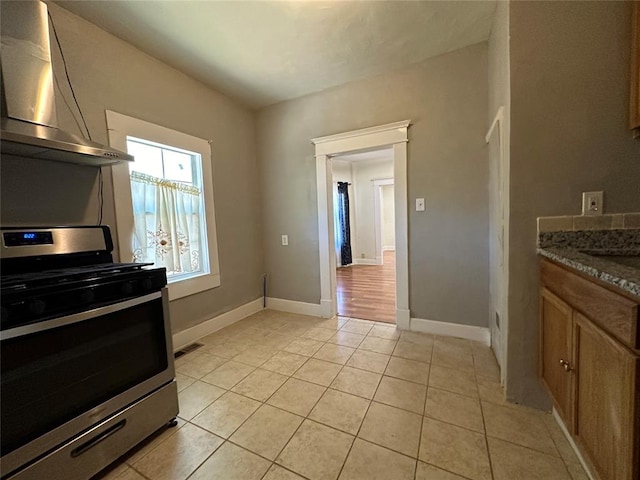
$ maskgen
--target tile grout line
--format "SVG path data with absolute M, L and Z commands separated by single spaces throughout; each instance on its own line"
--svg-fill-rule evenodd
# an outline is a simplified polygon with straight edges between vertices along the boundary
M 302 425 L 304 424 L 305 420 L 313 421 L 309 416 L 323 397 L 329 387 L 325 387 L 325 391 L 319 397 L 309 411 L 304 417 L 303 420 L 283 447 L 278 454 L 273 462 L 278 465 L 281 465 L 276 463 L 278 459 L 282 453 L 286 448 L 297 433 Z M 299 473 L 289 469 L 288 470 L 292 471 L 297 474 Z M 274 392 L 273 396 L 277 392 Z M 300 475 L 304 477 L 304 475 Z
M 570 479 L 573 478 L 569 469 L 569 462 L 563 457 L 557 442 L 551 432 L 551 427 L 546 423 L 548 422 L 543 421 L 544 426 L 548 433 L 558 453 L 560 458 L 564 464 Z M 573 463 L 579 465 L 584 472 L 584 468 L 577 457 L 576 458 L 577 462 Z M 569 446 L 574 454 L 575 456 L 575 452 L 573 452 L 573 448 L 569 444 Z M 555 423 L 555 420 L 552 415 L 552 419 Z M 585 474 L 588 478 L 588 475 L 585 470 Z M 566 439 L 564 440 L 568 443 Z M 563 436 L 564 439 L 564 433 Z
M 479 401 L 482 420 L 483 424 L 485 445 L 486 448 L 489 465 L 490 474 L 492 479 L 495 479 L 494 471 L 493 466 L 493 462 L 489 445 L 488 438 L 489 436 L 487 430 L 485 416 L 484 412 L 484 408 L 482 404 L 482 400 L 480 398 L 480 393 L 477 380 L 478 380 L 476 369 L 476 360 L 475 356 L 472 351 L 472 357 L 474 368 L 474 376 L 476 385 L 476 389 L 478 390 Z
M 433 356 L 433 345 L 432 345 L 429 365 L 429 369 L 427 377 L 427 385 L 425 393 L 425 398 L 423 408 L 423 413 L 420 424 L 420 430 L 418 440 L 418 450 L 416 456 L 416 464 L 414 470 L 414 480 L 416 479 L 417 475 L 417 471 L 420 460 L 420 453 L 422 441 L 422 436 L 424 423 L 424 419 L 426 414 L 426 408 L 428 396 L 430 379 L 431 375 L 432 365 L 431 361 Z
M 146 480 L 151 480 L 150 478 L 139 471 L 134 467 L 133 466 L 126 463 L 125 463 L 128 467 L 134 471 L 139 475 Z M 127 473 L 126 470 L 125 471 L 113 479 L 113 480 L 117 480 L 124 477 L 125 474 Z
M 285 345 L 273 347 L 274 352 L 270 356 L 270 357 L 258 365 L 250 365 L 233 359 L 234 357 L 239 355 L 252 347 L 251 346 L 230 358 L 225 357 L 207 352 L 207 354 L 215 356 L 224 359 L 226 362 L 218 366 L 199 379 L 195 379 L 185 374 L 181 374 L 196 381 L 199 381 L 209 385 L 209 383 L 201 379 L 203 378 L 224 365 L 225 365 L 230 361 L 235 361 L 244 365 L 247 365 L 253 368 L 253 371 L 237 382 L 229 389 L 214 384 L 210 384 L 222 389 L 226 391 L 222 395 L 202 409 L 200 412 L 196 413 L 191 420 L 186 420 L 186 422 L 191 424 L 206 431 L 209 431 L 191 421 L 204 410 L 214 403 L 227 392 L 229 392 L 250 375 L 258 369 L 273 372 L 261 367 L 280 352 L 286 352 L 285 347 L 298 339 L 312 340 L 322 344 L 311 356 L 303 355 L 306 357 L 305 361 L 290 374 L 283 374 L 276 371 L 272 371 L 287 378 L 280 387 L 264 400 L 259 401 L 261 405 L 228 436 L 229 438 L 237 432 L 249 419 L 253 417 L 256 413 L 263 405 L 267 405 L 268 400 L 274 396 L 283 386 L 289 379 L 293 378 L 300 381 L 310 381 L 296 378 L 293 376 L 310 361 L 312 358 L 319 361 L 323 361 L 340 366 L 338 373 L 334 376 L 332 381 L 329 386 L 321 385 L 324 389 L 324 393 L 320 396 L 306 416 L 302 417 L 303 419 L 299 426 L 280 451 L 276 457 L 277 459 L 298 431 L 304 420 L 308 420 L 328 428 L 331 428 L 354 437 L 341 468 L 340 472 L 342 472 L 356 439 L 361 437 L 358 437 L 367 414 L 385 376 L 425 387 L 426 387 L 425 401 L 421 417 L 420 435 L 418 445 L 418 451 L 415 458 L 387 447 L 383 445 L 379 445 L 381 447 L 416 461 L 416 466 L 414 469 L 414 477 L 417 473 L 417 466 L 419 459 L 419 452 L 421 441 L 424 418 L 427 417 L 426 412 L 426 403 L 428 396 L 428 390 L 431 386 L 429 385 L 430 381 L 431 369 L 433 365 L 434 344 L 433 340 L 431 343 L 430 362 L 420 362 L 428 365 L 429 371 L 428 381 L 426 385 L 390 375 L 386 375 L 386 371 L 392 358 L 400 358 L 405 360 L 416 361 L 410 358 L 398 357 L 393 354 L 400 341 L 403 341 L 401 334 L 398 338 L 388 338 L 372 335 L 372 332 L 375 326 L 382 326 L 385 328 L 389 328 L 388 326 L 379 324 L 379 322 L 374 322 L 367 332 L 356 346 L 346 346 L 354 349 L 352 353 L 346 359 L 344 363 L 340 363 L 333 361 L 315 357 L 318 351 L 326 345 L 344 346 L 346 345 L 335 344 L 326 340 L 316 340 L 316 339 L 303 336 L 306 332 L 301 335 L 296 335 Z M 341 429 L 327 425 L 321 422 L 317 422 L 309 417 L 318 404 L 326 394 L 327 390 L 337 391 L 349 395 L 353 395 L 359 398 L 363 398 L 369 402 L 365 414 L 361 423 L 355 436 L 348 432 L 343 432 Z M 372 398 L 362 397 L 349 392 L 343 392 L 340 390 L 331 387 L 333 382 L 346 366 L 359 370 L 380 375 L 380 378 L 377 383 L 375 391 Z M 383 372 L 373 372 L 364 368 L 348 365 L 347 364 L 358 351 L 369 352 L 376 354 L 381 354 L 388 357 Z M 388 341 L 394 343 L 394 347 L 392 351 L 388 353 L 377 352 L 373 350 L 369 350 L 365 348 L 360 348 L 361 344 L 368 338 L 377 339 Z M 223 345 L 227 342 L 238 341 L 239 337 L 246 333 L 249 328 L 254 328 L 251 326 L 246 329 L 241 330 L 224 342 L 217 345 Z M 228 442 L 252 453 L 255 454 L 254 452 L 234 443 L 233 441 L 223 438 L 223 443 L 212 452 L 205 460 L 206 462 L 224 443 Z M 289 325 L 284 324 L 274 331 L 264 330 L 268 332 L 265 338 L 274 335 L 280 335 L 281 330 Z M 256 453 L 256 455 L 270 462 L 270 466 L 264 474 L 265 476 L 273 465 L 278 465 L 286 470 L 290 471 L 289 469 L 276 463 L 275 460 L 269 460 Z M 329 339 L 333 338 L 345 325 L 337 329 L 331 328 L 324 328 L 328 331 L 336 332 Z M 393 405 L 389 405 L 393 408 L 396 408 L 400 410 L 415 414 L 415 412 Z M 269 405 L 272 407 L 285 412 L 301 417 L 301 416 L 275 406 Z M 374 445 L 378 445 L 376 442 L 371 442 L 362 438 L 362 441 L 370 443 Z M 406 342 L 416 345 L 425 346 L 419 342 Z M 233 394 L 245 396 L 236 392 L 232 392 Z M 476 374 L 476 391 L 478 387 Z M 156 446 L 149 452 L 147 454 L 154 450 L 158 447 Z M 355 334 L 354 332 L 350 332 L 344 331 L 347 333 Z M 475 362 L 474 365 L 474 373 L 478 373 L 475 370 Z M 384 404 L 385 403 L 376 401 L 376 403 Z M 245 397 L 252 400 L 256 401 L 250 397 Z M 210 345 L 205 344 L 205 348 Z M 457 392 L 450 392 L 453 393 L 460 394 Z M 310 383 L 315 384 L 312 380 Z M 201 464 L 196 469 L 200 468 Z M 212 431 L 211 433 L 215 435 Z
M 227 442 L 262 458 L 272 463 L 271 464 L 263 476 L 267 474 L 272 465 L 275 464 L 277 459 L 304 422 L 307 417 L 303 417 L 303 420 L 300 424 L 296 429 L 293 434 L 285 444 L 279 452 L 275 460 L 270 460 L 260 455 L 255 452 L 233 442 L 230 439 L 248 420 L 254 416 L 257 411 L 265 405 L 268 405 L 267 401 L 281 389 L 283 385 L 287 382 L 289 378 L 293 378 L 292 376 L 288 376 L 288 379 L 283 382 L 276 390 L 263 401 L 254 399 L 236 392 L 232 392 L 236 394 L 250 399 L 254 401 L 258 401 L 262 404 L 256 410 L 243 421 L 241 423 L 230 435 L 226 438 L 216 434 L 188 420 L 187 422 L 212 434 L 218 437 L 223 439 L 223 442 L 201 463 L 188 475 L 187 480 L 210 458 Z M 223 394 L 215 400 L 208 405 L 191 419 L 194 418 L 207 408 L 225 394 Z M 252 372 L 236 383 L 233 388 L 240 383 L 260 367 L 255 367 L 253 372 Z M 310 357 L 308 357 L 306 361 L 299 367 L 294 372 L 294 374 L 307 362 Z M 282 409 L 278 409 L 294 415 L 299 416 L 290 412 L 286 411 Z M 317 403 L 322 397 L 321 395 L 318 400 L 312 409 L 314 408 Z M 279 408 L 269 404 L 270 407 L 275 408 Z M 261 365 L 267 362 L 269 360 L 265 360 Z M 231 390 L 230 388 L 227 392 L 231 392 Z
M 397 377 L 394 377 L 390 375 L 386 375 L 385 372 L 381 373 L 375 372 L 361 368 L 347 365 L 348 364 L 339 364 L 332 362 L 328 362 L 336 365 L 340 365 L 342 367 L 334 379 L 338 376 L 345 366 L 346 367 L 352 368 L 374 374 L 381 375 L 381 381 L 384 376 L 404 381 L 411 383 L 415 385 L 423 386 L 427 388 L 427 395 L 428 393 L 428 389 L 431 388 L 462 396 L 466 398 L 474 399 L 480 401 L 479 397 L 471 397 L 460 393 L 429 385 L 426 385 Z M 281 375 L 286 376 L 289 378 L 292 378 L 296 380 L 303 381 L 310 383 L 314 385 L 320 386 L 326 389 L 329 389 L 343 393 L 349 394 L 366 400 L 373 401 L 373 398 L 369 399 L 368 397 L 364 397 L 360 395 L 350 392 L 345 392 L 336 388 L 331 386 L 331 384 L 328 386 L 316 383 L 312 381 L 298 378 L 293 376 L 299 370 L 312 358 L 319 360 L 314 357 L 308 357 L 304 364 L 297 368 L 295 372 L 291 375 L 283 374 L 279 372 L 274 372 L 272 373 L 277 373 Z M 441 422 L 458 427 L 463 428 L 472 432 L 481 433 L 476 430 L 470 429 L 470 428 L 451 423 L 431 416 L 426 414 L 426 407 L 421 416 L 427 416 Z M 405 409 L 405 408 L 394 405 L 389 404 L 379 400 L 376 400 L 376 402 L 385 405 L 410 413 L 416 414 L 417 412 L 410 410 Z M 238 395 L 248 398 L 252 400 L 256 401 L 256 399 L 240 394 L 231 390 L 239 383 L 253 373 L 252 371 L 251 373 L 235 384 L 231 389 L 227 390 Z M 265 370 L 271 372 L 273 372 L 269 370 L 263 369 L 261 366 L 257 367 L 247 364 L 242 364 L 245 365 L 250 366 L 254 368 L 254 372 L 258 369 Z M 273 394 L 268 397 L 267 401 L 285 384 L 284 384 L 276 390 Z M 433 365 L 429 364 L 425 362 L 419 362 L 430 366 L 430 370 Z M 205 383 L 209 383 L 205 381 L 199 380 Z M 204 408 L 208 408 L 211 404 Z M 201 410 L 196 416 L 202 412 Z M 225 387 L 218 387 L 224 389 Z M 222 364 L 218 369 L 223 366 Z M 212 402 L 213 404 L 217 399 Z M 391 358 L 394 355 L 390 355 Z M 401 358 L 400 356 L 395 358 Z M 267 360 L 263 363 L 265 363 L 269 360 Z M 240 361 L 236 363 L 241 363 Z M 453 370 L 458 370 L 457 368 Z M 373 352 L 376 353 L 378 352 Z M 376 391 L 377 393 L 377 388 Z M 491 403 L 493 402 L 488 402 Z M 513 442 L 508 442 L 511 443 Z
M 435 337 L 431 344 L 431 353 L 429 357 L 429 371 L 427 381 L 427 388 L 425 396 L 425 403 L 424 407 L 423 416 L 421 423 L 419 442 L 418 451 L 418 461 L 420 461 L 420 452 L 422 441 L 422 432 L 424 425 L 424 420 L 427 415 L 427 404 L 429 396 L 429 391 L 431 380 L 432 371 L 433 365 L 433 358 L 435 346 Z M 418 464 L 416 462 L 416 470 L 415 474 L 417 477 L 417 468 Z
M 382 380 L 382 375 L 379 380 L 375 390 L 370 400 L 365 413 L 360 424 L 346 455 L 341 467 L 336 478 L 338 479 L 340 477 L 352 450 L 353 446 L 355 443 L 356 439 L 361 438 L 359 435 L 363 425 L 369 412 L 371 406 L 377 393 L 380 384 Z

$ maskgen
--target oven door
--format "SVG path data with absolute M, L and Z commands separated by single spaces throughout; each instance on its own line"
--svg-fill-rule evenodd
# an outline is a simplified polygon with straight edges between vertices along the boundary
M 0 378 L 1 456 L 3 476 L 41 456 L 59 445 L 173 380 L 174 370 L 167 289 L 145 296 L 71 315 L 0 332 L 1 374 Z

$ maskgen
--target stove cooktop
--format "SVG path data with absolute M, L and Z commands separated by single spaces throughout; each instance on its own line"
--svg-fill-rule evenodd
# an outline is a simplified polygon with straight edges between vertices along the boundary
M 132 264 L 123 269 L 122 265 L 114 264 L 101 268 L 74 269 L 12 275 L 2 278 L 1 296 L 0 331 L 65 316 L 124 301 L 149 294 L 162 289 L 167 283 L 165 268 L 145 269 L 143 264 Z
M 32 272 L 18 273 L 0 276 L 0 292 L 5 293 L 14 290 L 18 290 L 34 288 L 39 288 L 45 286 L 60 286 L 72 282 L 76 282 L 84 280 L 90 281 L 116 274 L 126 272 L 138 271 L 147 266 L 154 265 L 151 263 L 105 263 L 107 264 L 90 265 L 68 268 L 63 268 Z
M 73 226 L 69 227 L 13 227 L 0 229 L 0 301 L 1 305 L 0 330 L 4 331 L 21 326 L 69 315 L 121 302 L 161 290 L 167 283 L 165 268 L 148 268 L 152 263 L 114 263 L 112 256 L 113 245 L 110 229 L 105 226 Z

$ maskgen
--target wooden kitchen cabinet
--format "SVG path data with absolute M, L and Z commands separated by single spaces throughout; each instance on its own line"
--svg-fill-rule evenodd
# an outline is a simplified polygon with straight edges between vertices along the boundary
M 541 343 L 543 347 L 540 364 L 540 372 L 543 382 L 551 394 L 557 410 L 568 426 L 573 425 L 573 387 L 573 375 L 571 375 L 570 360 L 572 356 L 572 336 L 573 320 L 571 307 L 548 290 L 543 288 L 541 294 L 540 306 L 541 318 Z
M 634 438 L 634 428 L 638 427 L 636 402 L 637 388 L 638 356 L 633 354 L 579 313 L 575 311 L 574 346 L 576 397 L 575 424 L 574 434 L 578 443 L 587 454 L 595 469 L 603 479 L 618 480 L 637 479 L 633 471 L 635 441 L 639 440 Z
M 585 276 L 544 259 L 541 265 L 540 319 L 540 373 L 543 383 L 551 395 L 555 407 L 578 447 L 598 480 L 640 480 L 640 318 L 639 309 L 640 299 L 619 292 Z
M 636 138 L 640 136 L 640 2 L 634 0 L 633 4 L 632 23 L 631 69 L 630 104 L 630 127 L 634 132 Z

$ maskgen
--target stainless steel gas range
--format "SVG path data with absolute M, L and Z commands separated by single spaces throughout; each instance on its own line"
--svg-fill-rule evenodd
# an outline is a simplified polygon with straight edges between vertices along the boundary
M 178 410 L 165 270 L 144 265 L 114 263 L 111 254 L 113 246 L 109 227 L 6 228 L 1 230 L 1 243 L 0 403 L 1 447 L 0 470 L 3 478 L 15 480 L 47 479 L 82 480 L 89 478 L 161 427 L 174 423 Z

